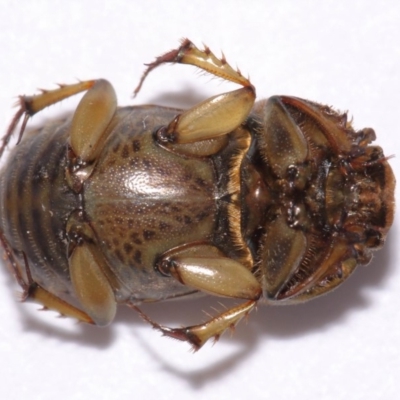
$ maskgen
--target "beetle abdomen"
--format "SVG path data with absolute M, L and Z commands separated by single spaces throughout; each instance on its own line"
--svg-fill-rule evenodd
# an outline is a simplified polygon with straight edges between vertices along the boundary
M 11 161 L 3 169 L 0 175 L 0 215 L 1 229 L 7 237 L 10 245 L 19 259 L 24 265 L 23 252 L 29 261 L 32 274 L 36 282 L 57 292 L 69 291 L 68 268 L 66 246 L 67 246 L 65 225 L 69 214 L 80 205 L 78 196 L 71 191 L 64 178 L 66 163 L 67 124 L 57 121 L 46 125 L 42 128 L 25 136 L 22 142 L 14 148 L 10 156 Z

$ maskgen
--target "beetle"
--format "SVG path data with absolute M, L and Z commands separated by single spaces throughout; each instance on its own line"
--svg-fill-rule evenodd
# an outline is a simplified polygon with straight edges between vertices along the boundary
M 164 63 L 191 64 L 215 76 L 241 85 L 240 89 L 214 96 L 187 110 L 152 105 L 119 107 L 112 84 L 103 79 L 83 81 L 31 96 L 20 96 L 18 111 L 3 139 L 0 151 L 0 158 L 22 118 L 18 145 L 13 148 L 0 174 L 0 239 L 11 270 L 23 291 L 23 299 L 38 302 L 46 308 L 91 324 L 105 326 L 113 321 L 118 303 L 128 305 L 165 335 L 188 342 L 197 350 L 210 338 L 216 339 L 254 309 L 260 300 L 269 305 L 302 303 L 329 292 L 345 281 L 358 266 L 370 262 L 373 251 L 381 247 L 393 222 L 395 177 L 381 147 L 371 145 L 376 136 L 371 127 L 356 131 L 346 115 L 326 106 L 296 97 L 276 96 L 256 102 L 255 86 L 223 58 L 219 59 L 206 47 L 202 51 L 186 38 L 179 47 L 159 57 L 149 64 L 136 90 L 137 94 L 148 74 Z M 139 304 L 196 295 L 205 294 L 240 299 L 241 303 L 201 324 L 183 328 L 171 328 L 158 324 L 140 310 Z M 50 121 L 37 130 L 24 132 L 29 118 L 50 105 L 83 91 L 84 95 L 75 111 L 65 118 Z

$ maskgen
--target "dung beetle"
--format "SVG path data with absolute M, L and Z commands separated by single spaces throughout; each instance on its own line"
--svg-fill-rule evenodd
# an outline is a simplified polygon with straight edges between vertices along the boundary
M 10 268 L 23 291 L 23 299 L 38 302 L 46 308 L 91 324 L 105 326 L 113 321 L 118 303 L 138 311 L 145 320 L 168 336 L 189 342 L 197 350 L 210 338 L 217 339 L 227 329 L 233 327 L 261 301 L 268 305 L 301 303 L 329 292 L 348 278 L 358 265 L 370 263 L 373 251 L 381 247 L 393 222 L 395 177 L 381 147 L 371 145 L 376 135 L 371 128 L 355 130 L 346 115 L 321 104 L 294 97 L 276 96 L 255 102 L 257 92 L 249 80 L 229 65 L 224 57 L 218 59 L 207 46 L 201 51 L 186 38 L 178 48 L 156 58 L 147 68 L 136 90 L 136 95 L 150 71 L 165 63 L 191 64 L 215 76 L 241 85 L 240 89 L 214 96 L 186 110 L 151 105 L 118 107 L 115 91 L 108 81 L 101 79 L 61 85 L 57 89 L 19 98 L 19 109 L 1 143 L 0 158 L 22 118 L 19 142 L 11 151 L 0 173 L 0 238 Z M 201 324 L 183 328 L 170 328 L 153 321 L 138 308 L 141 303 L 175 299 L 199 294 L 239 299 L 240 303 Z M 24 132 L 29 118 L 46 107 L 86 90 L 75 111 L 67 117 L 49 121 L 38 129 Z

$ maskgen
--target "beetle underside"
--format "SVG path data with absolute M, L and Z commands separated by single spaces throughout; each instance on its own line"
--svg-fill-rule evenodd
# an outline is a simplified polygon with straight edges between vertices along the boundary
M 113 321 L 117 304 L 125 304 L 138 311 L 145 320 L 168 336 L 190 342 L 197 351 L 209 338 L 216 338 L 250 312 L 262 297 L 269 304 L 287 304 L 303 302 L 332 290 L 346 279 L 358 265 L 369 263 L 373 250 L 381 247 L 393 220 L 395 178 L 380 147 L 369 145 L 376 137 L 372 129 L 354 130 L 345 116 L 326 106 L 292 97 L 278 96 L 255 103 L 255 88 L 240 72 L 232 69 L 224 58 L 218 60 L 208 48 L 200 51 L 187 38 L 178 49 L 170 51 L 149 64 L 136 90 L 136 94 L 150 71 L 165 63 L 191 64 L 214 75 L 241 85 L 241 89 L 215 96 L 185 111 L 152 106 L 118 108 L 114 88 L 105 80 L 86 81 L 20 99 L 20 108 L 3 140 L 0 157 L 22 117 L 21 138 L 29 118 L 46 107 L 82 91 L 87 91 L 70 120 L 50 124 L 24 138 L 0 174 L 0 238 L 14 274 L 24 293 L 24 297 L 85 322 L 103 326 Z M 197 292 L 238 299 L 244 302 L 199 325 L 175 329 L 156 324 L 137 307 L 141 301 L 154 301 L 190 295 Z

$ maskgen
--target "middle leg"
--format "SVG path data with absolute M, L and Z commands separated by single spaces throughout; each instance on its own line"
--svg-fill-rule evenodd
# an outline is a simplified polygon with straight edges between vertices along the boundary
M 179 48 L 171 51 L 157 58 L 154 62 L 149 64 L 134 92 L 135 96 L 139 92 L 144 81 L 149 73 L 157 67 L 165 63 L 177 63 L 193 65 L 220 78 L 242 85 L 243 88 L 211 97 L 179 115 L 167 126 L 160 129 L 157 134 L 158 140 L 162 143 L 189 143 L 218 137 L 230 133 L 244 122 L 252 109 L 256 96 L 254 87 L 247 78 L 243 77 L 239 70 L 235 70 L 229 65 L 224 57 L 218 59 L 207 46 L 204 50 L 200 50 L 186 38 Z
M 131 304 L 129 306 L 139 312 L 143 319 L 167 336 L 180 340 L 189 342 L 195 350 L 199 349 L 211 338 L 217 339 L 228 329 L 233 329 L 241 319 L 254 309 L 262 293 L 261 285 L 250 271 L 240 263 L 226 256 L 216 247 L 209 245 L 194 245 L 186 247 L 182 250 L 176 249 L 165 254 L 157 265 L 159 272 L 166 276 L 171 276 L 183 284 L 205 293 L 217 296 L 247 300 L 246 302 L 230 309 L 212 318 L 205 323 L 183 328 L 171 328 L 160 325 L 152 320 L 137 307 Z

